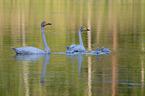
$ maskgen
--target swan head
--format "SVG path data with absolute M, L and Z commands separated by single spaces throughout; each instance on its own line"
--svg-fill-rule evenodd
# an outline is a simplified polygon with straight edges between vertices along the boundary
M 96 51 L 99 51 L 99 48 L 96 48 Z
M 102 47 L 101 47 L 102 50 L 106 48 Z
M 53 25 L 50 23 L 48 23 L 44 21 L 41 23 L 42 28 L 43 27 L 45 27 L 47 25 Z
M 80 26 L 80 30 L 81 32 L 84 31 L 90 31 L 90 30 L 82 26 L 81 28 Z

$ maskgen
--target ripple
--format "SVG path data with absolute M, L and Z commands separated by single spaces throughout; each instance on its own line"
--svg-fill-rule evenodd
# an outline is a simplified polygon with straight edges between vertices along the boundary
M 60 54 L 73 55 L 85 54 L 86 55 L 96 55 L 107 54 L 111 52 L 101 52 L 98 54 L 93 53 L 96 51 L 87 51 L 85 52 L 72 52 L 68 53 L 64 52 L 53 52 L 53 54 Z
M 145 84 L 137 83 L 121 83 L 119 84 L 130 85 L 145 85 Z

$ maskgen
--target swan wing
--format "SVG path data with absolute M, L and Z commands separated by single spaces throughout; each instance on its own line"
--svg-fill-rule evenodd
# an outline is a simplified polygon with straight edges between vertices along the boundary
M 66 48 L 68 50 L 72 50 L 72 48 L 73 48 L 77 45 L 73 44 L 69 47 L 67 45 Z
M 68 48 L 71 52 L 73 50 L 75 52 L 82 52 L 86 51 L 84 47 L 80 45 L 77 45 L 73 44 L 69 47 Z
M 18 54 L 44 54 L 45 52 L 46 51 L 33 47 L 22 47 L 20 48 L 11 48 Z

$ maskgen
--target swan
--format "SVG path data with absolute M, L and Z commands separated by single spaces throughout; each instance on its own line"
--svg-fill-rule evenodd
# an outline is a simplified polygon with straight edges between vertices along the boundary
M 94 54 L 100 54 L 99 48 L 96 48 L 96 52 L 95 50 Z
M 86 50 L 84 47 L 81 35 L 82 30 L 83 31 L 90 31 L 90 30 L 82 26 L 82 27 L 79 28 L 79 32 L 78 33 L 79 37 L 79 41 L 80 45 L 78 45 L 72 44 L 70 47 L 66 46 L 67 51 L 66 52 L 66 53 L 71 52 L 85 52 Z
M 53 25 L 50 23 L 48 23 L 44 21 L 41 23 L 41 29 L 43 40 L 44 45 L 45 49 L 46 50 L 42 50 L 34 47 L 24 47 L 16 48 L 12 48 L 16 53 L 17 54 L 46 54 L 50 53 L 50 49 L 46 41 L 45 35 L 44 32 L 44 27 L 47 25 Z

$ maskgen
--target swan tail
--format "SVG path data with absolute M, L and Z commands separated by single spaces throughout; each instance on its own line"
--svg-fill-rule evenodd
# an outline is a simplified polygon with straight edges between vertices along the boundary
M 66 49 L 69 50 L 71 48 L 67 46 L 66 45 Z

